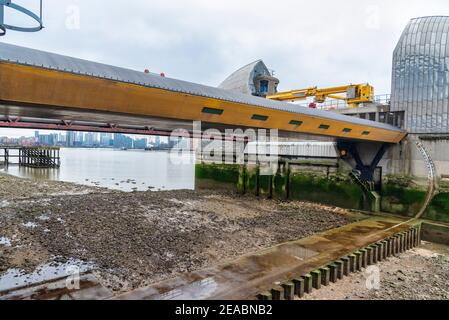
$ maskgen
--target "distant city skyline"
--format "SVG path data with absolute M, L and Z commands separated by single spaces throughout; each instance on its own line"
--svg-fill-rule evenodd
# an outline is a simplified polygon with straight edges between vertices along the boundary
M 20 134 L 11 134 L 8 129 L 0 129 L 0 144 L 7 145 L 16 145 L 31 146 L 35 145 L 69 147 L 88 147 L 111 148 L 144 149 L 149 147 L 156 148 L 165 148 L 173 146 L 173 142 L 167 137 L 133 135 L 128 135 L 117 133 L 78 132 L 72 131 L 33 130 L 24 129 Z
M 44 130 L 38 129 L 40 130 L 32 129 L 18 129 L 0 128 L 0 137 L 18 138 L 23 137 L 30 137 L 34 136 L 36 130 L 40 132 L 40 134 L 57 134 L 61 133 L 66 134 L 67 131 L 57 130 Z M 124 135 L 129 136 L 133 138 L 146 138 L 150 137 L 152 136 L 140 135 L 130 135 L 126 134 Z

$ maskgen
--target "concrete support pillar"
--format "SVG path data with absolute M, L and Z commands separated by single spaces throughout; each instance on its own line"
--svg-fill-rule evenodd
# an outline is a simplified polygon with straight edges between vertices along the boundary
M 324 286 L 328 286 L 330 281 L 330 272 L 329 268 L 325 267 L 321 268 L 320 269 L 321 273 L 321 277 L 322 285 Z
M 330 271 L 330 282 L 334 283 L 337 282 L 338 278 L 337 273 L 337 265 L 333 264 L 329 265 L 328 267 Z
M 410 236 L 409 238 L 410 230 L 407 230 L 405 233 L 405 251 L 407 251 L 411 248 L 409 246 L 409 242 Z
M 320 270 L 316 270 L 312 272 L 311 271 L 312 279 L 312 287 L 315 289 L 320 289 L 321 287 L 322 282 L 321 277 L 321 272 Z
M 372 265 L 373 263 L 373 250 L 371 246 L 370 246 L 365 249 L 367 252 L 367 263 L 366 261 L 367 266 Z
M 407 231 L 406 236 L 406 250 L 410 250 L 412 247 L 412 233 L 411 229 Z
M 387 259 L 388 257 L 388 242 L 389 241 L 385 240 L 383 242 L 384 247 L 383 252 L 383 260 Z
M 385 246 L 385 241 L 383 240 L 379 242 L 380 254 L 380 260 L 382 260 L 382 261 L 386 259 L 387 258 L 385 254 L 386 244 Z
M 402 253 L 406 251 L 406 237 L 405 232 L 402 232 L 400 236 L 401 238 L 401 251 Z
M 398 254 L 402 253 L 401 235 L 399 233 L 397 236 L 397 254 L 400 255 Z
M 376 244 L 377 250 L 377 261 L 382 261 L 382 244 L 381 242 L 377 242 Z
M 304 289 L 305 293 L 309 294 L 312 293 L 313 289 L 312 280 L 312 275 L 310 274 L 308 274 L 302 277 L 304 280 Z
M 277 301 L 281 300 L 282 295 L 283 291 L 283 289 L 281 288 L 275 288 L 271 289 L 271 292 L 272 300 Z
M 282 286 L 284 290 L 284 299 L 287 300 L 294 300 L 294 285 L 292 282 L 288 282 L 283 284 L 282 285 Z
M 272 300 L 272 296 L 270 292 L 266 292 L 266 293 L 259 294 L 257 297 L 257 299 L 261 301 L 265 301 Z
M 345 276 L 349 276 L 350 272 L 350 261 L 349 257 L 344 257 L 341 259 L 343 262 L 343 275 Z
M 402 234 L 403 240 L 403 252 L 406 252 L 407 250 L 407 232 L 405 232 Z
M 421 242 L 421 226 L 420 224 L 417 228 L 416 235 L 417 233 L 417 242 L 416 246 L 420 246 Z
M 342 260 L 339 260 L 335 262 L 335 264 L 337 267 L 337 279 L 343 279 L 343 270 L 344 264 Z
M 379 261 L 379 256 L 380 248 L 378 244 L 376 243 L 372 245 L 374 246 L 373 247 L 376 252 L 376 263 L 380 262 Z
M 376 242 L 374 245 L 373 243 L 373 247 L 376 248 L 376 261 L 378 262 L 382 260 L 382 256 L 381 258 L 382 253 L 382 249 L 380 245 Z
M 393 254 L 394 256 L 398 255 L 399 251 L 399 239 L 397 235 L 393 236 Z
M 419 232 L 417 227 L 415 227 L 414 230 L 414 246 L 417 247 L 418 245 L 419 237 L 418 232 Z
M 378 252 L 377 254 L 378 249 L 377 251 L 377 246 L 373 244 L 371 245 L 370 246 L 371 250 L 372 248 L 373 256 L 373 264 L 376 264 L 377 262 Z
M 389 238 L 386 240 L 387 244 L 387 251 L 386 249 L 387 254 L 387 258 L 391 256 L 391 238 Z
M 367 266 L 367 258 L 368 260 L 367 254 L 367 250 L 365 249 L 361 249 L 360 252 L 361 252 L 362 262 L 362 268 L 366 268 Z
M 412 248 L 412 229 L 411 229 L 407 231 L 407 250 L 413 249 Z
M 384 259 L 383 257 L 384 245 L 382 241 L 381 241 L 377 243 L 376 243 L 378 250 L 377 248 L 378 252 L 378 258 L 377 256 L 378 261 L 382 261 Z
M 356 255 L 352 254 L 348 256 L 349 260 L 349 268 L 350 272 L 355 272 L 357 271 L 356 264 Z
M 354 254 L 356 258 L 355 260 L 356 262 L 356 271 L 360 271 L 362 268 L 362 253 L 360 251 L 356 251 Z
M 293 280 L 294 288 L 295 295 L 300 298 L 303 298 L 305 294 L 305 283 L 304 279 L 300 278 Z
M 369 266 L 374 264 L 374 250 L 372 245 L 371 245 L 367 247 L 366 248 L 366 249 L 368 253 L 368 264 Z
M 417 242 L 416 246 L 420 246 L 421 242 L 421 226 L 422 225 L 418 226 L 417 231 Z

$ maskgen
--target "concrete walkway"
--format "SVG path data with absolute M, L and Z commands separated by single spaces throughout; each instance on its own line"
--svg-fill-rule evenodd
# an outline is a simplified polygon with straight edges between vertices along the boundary
M 139 300 L 165 300 L 169 299 L 180 300 L 184 299 L 189 300 L 211 299 L 215 300 L 226 299 L 255 299 L 258 294 L 269 290 L 280 282 L 288 281 L 305 274 L 341 257 L 366 246 L 409 228 L 410 224 L 398 218 L 382 217 L 374 217 L 369 219 L 361 221 L 293 242 L 283 244 L 257 253 L 244 256 L 237 260 L 200 271 L 187 274 L 124 294 L 115 297 L 112 299 Z

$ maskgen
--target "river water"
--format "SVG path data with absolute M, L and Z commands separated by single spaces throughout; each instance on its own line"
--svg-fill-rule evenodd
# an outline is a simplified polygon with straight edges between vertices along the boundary
M 89 149 L 62 148 L 60 153 L 61 157 L 61 167 L 57 169 L 39 169 L 20 167 L 16 165 L 11 165 L 3 171 L 7 173 L 21 177 L 39 180 L 57 180 L 92 186 L 97 186 L 126 191 L 167 190 L 194 189 L 194 163 L 193 156 L 187 155 L 173 158 L 169 152 L 160 152 L 133 150 Z

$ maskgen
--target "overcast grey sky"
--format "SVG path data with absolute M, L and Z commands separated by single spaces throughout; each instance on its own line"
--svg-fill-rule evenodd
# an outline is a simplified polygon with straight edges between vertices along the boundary
M 449 15 L 449 2 L 445 0 L 377 0 L 317 0 L 313 1 L 283 0 L 274 1 L 260 0 L 181 0 L 159 1 L 145 0 L 123 1 L 77 0 L 44 0 L 44 30 L 38 33 L 22 33 L 10 32 L 0 40 L 6 42 L 140 70 L 147 68 L 154 72 L 165 72 L 167 76 L 215 86 L 239 67 L 260 58 L 272 69 L 281 80 L 280 89 L 291 89 L 317 85 L 321 87 L 363 82 L 368 82 L 375 86 L 377 94 L 389 93 L 390 89 L 392 52 L 407 22 L 414 17 L 429 15 Z M 33 4 L 38 0 L 15 0 L 21 4 Z M 16 17 L 7 11 L 7 18 L 16 21 Z M 0 130 L 0 135 L 4 135 L 5 130 Z

